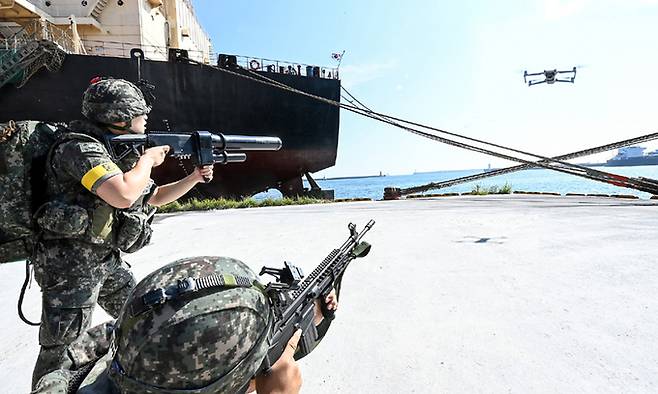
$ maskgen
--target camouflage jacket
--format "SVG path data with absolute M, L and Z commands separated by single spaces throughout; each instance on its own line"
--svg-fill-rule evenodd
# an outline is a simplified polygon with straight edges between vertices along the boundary
M 96 191 L 107 179 L 131 170 L 139 159 L 138 155 L 130 154 L 118 162 L 114 160 L 103 142 L 106 131 L 86 120 L 70 122 L 68 129 L 75 133 L 93 137 L 88 139 L 76 138 L 66 139 L 55 146 L 49 157 L 47 176 L 47 193 L 49 202 L 37 212 L 36 217 L 46 239 L 71 238 L 98 244 L 116 245 L 116 213 L 121 210 L 112 207 L 96 195 Z M 137 212 L 148 210 L 142 200 L 156 188 L 152 179 L 142 195 L 131 208 L 123 211 Z

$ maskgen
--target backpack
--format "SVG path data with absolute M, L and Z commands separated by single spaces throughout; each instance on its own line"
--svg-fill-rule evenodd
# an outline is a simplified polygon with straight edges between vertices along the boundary
M 47 174 L 51 172 L 47 166 L 55 147 L 61 143 L 73 139 L 98 142 L 94 137 L 72 132 L 64 126 L 24 121 L 18 122 L 11 121 L 7 123 L 0 123 L 0 263 L 22 260 L 26 260 L 26 275 L 18 301 L 18 315 L 28 325 L 36 326 L 40 324 L 27 320 L 22 311 L 22 302 L 30 277 L 30 263 L 39 230 L 34 219 L 35 213 L 48 202 L 47 191 Z
M 38 207 L 45 203 L 46 195 L 46 159 L 51 148 L 65 131 L 63 127 L 25 121 L 19 122 L 11 122 L 0 124 L 0 263 L 28 259 L 32 253 L 36 229 L 32 218 Z

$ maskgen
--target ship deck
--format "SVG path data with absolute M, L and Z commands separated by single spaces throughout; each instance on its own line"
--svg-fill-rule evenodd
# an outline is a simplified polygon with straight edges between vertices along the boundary
M 304 381 L 302 393 L 573 392 L 657 392 L 655 367 L 658 363 L 658 267 L 655 255 L 658 215 L 655 200 L 628 200 L 608 198 L 509 195 L 505 196 L 470 196 L 264 208 L 158 215 L 152 244 L 138 253 L 126 256 L 138 278 L 177 258 L 193 255 L 226 255 L 242 259 L 257 271 L 262 265 L 277 266 L 285 259 L 294 262 L 308 272 L 347 237 L 347 222 L 355 222 L 360 229 L 371 217 L 378 222 L 364 238 L 374 246 L 369 256 L 353 263 L 344 277 L 339 313 L 323 343 L 301 363 Z M 15 305 L 25 269 L 19 262 L 0 266 L 0 276 L 4 330 L 0 344 L 0 380 L 17 392 L 26 392 L 37 351 L 37 329 L 25 326 L 17 317 Z M 34 319 L 40 314 L 38 287 L 34 284 L 27 295 L 24 311 Z M 101 323 L 107 316 L 97 310 L 93 321 Z

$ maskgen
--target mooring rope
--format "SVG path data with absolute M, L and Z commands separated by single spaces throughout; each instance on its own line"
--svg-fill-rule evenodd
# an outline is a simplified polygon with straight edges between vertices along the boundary
M 190 62 L 209 67 L 243 78 L 301 95 L 340 108 L 404 129 L 414 134 L 450 145 L 504 159 L 518 162 L 535 167 L 541 167 L 619 186 L 632 188 L 658 195 L 658 182 L 647 178 L 631 178 L 570 163 L 558 159 L 535 154 L 521 150 L 462 135 L 419 123 L 361 108 L 353 105 L 349 105 L 305 92 L 265 76 L 239 66 L 235 67 L 251 75 L 246 75 L 226 68 L 208 65 L 191 60 Z M 417 129 L 411 126 L 419 127 L 466 140 L 540 159 L 539 161 L 528 160 L 465 143 L 456 141 Z

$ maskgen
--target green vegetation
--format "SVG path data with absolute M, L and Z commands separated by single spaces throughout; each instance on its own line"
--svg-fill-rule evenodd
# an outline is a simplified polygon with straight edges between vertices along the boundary
M 481 186 L 480 184 L 476 184 L 472 189 L 471 194 L 476 195 L 499 194 L 512 194 L 512 186 L 506 182 L 502 187 L 497 186 L 485 187 Z
M 191 199 L 183 203 L 175 202 L 163 206 L 158 209 L 158 213 L 167 213 L 184 211 L 203 210 L 246 208 L 273 206 L 298 205 L 325 203 L 329 201 L 305 197 L 293 198 L 286 197 L 278 199 L 266 199 L 258 201 L 252 198 L 248 198 L 241 200 L 234 200 L 221 198 L 219 199 Z

